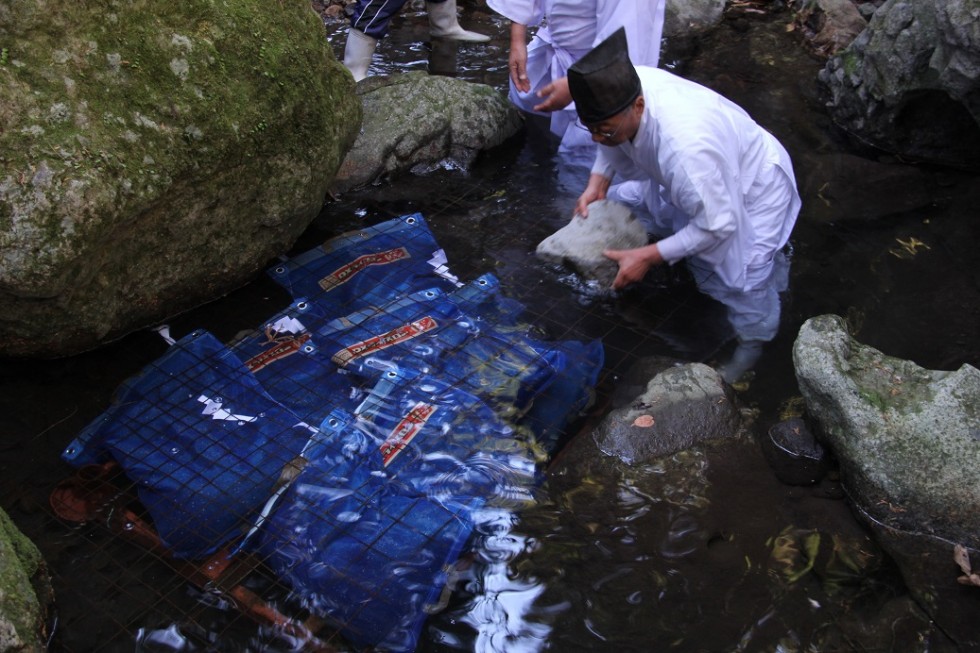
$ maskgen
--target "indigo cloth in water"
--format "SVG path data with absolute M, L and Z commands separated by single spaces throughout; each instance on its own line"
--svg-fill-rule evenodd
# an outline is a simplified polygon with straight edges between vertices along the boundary
M 414 291 L 436 286 L 451 290 L 459 285 L 444 266 L 444 255 L 421 214 L 416 213 L 346 233 L 328 240 L 321 246 L 294 257 L 271 268 L 267 273 L 296 299 L 304 299 L 319 304 L 335 315 L 343 315 L 368 307 L 380 305 Z
M 309 424 L 319 424 L 333 408 L 342 407 L 352 410 L 358 403 L 358 387 L 362 380 L 337 366 L 331 359 L 331 352 L 324 350 L 309 325 L 326 323 L 327 316 L 318 306 L 303 299 L 294 302 L 284 311 L 274 316 L 259 328 L 230 346 L 267 391 Z
M 163 542 L 177 557 L 192 558 L 207 556 L 248 529 L 260 508 L 272 494 L 281 472 L 317 432 L 267 394 L 239 359 L 210 333 L 196 330 L 176 343 L 162 357 L 122 385 L 113 406 L 83 430 L 63 453 L 63 459 L 77 467 L 113 458 L 137 486 L 139 498 L 148 511 Z
M 343 235 L 277 266 L 269 273 L 293 294 L 294 302 L 228 347 L 200 329 L 176 342 L 162 357 L 120 387 L 116 402 L 64 451 L 63 458 L 77 467 L 114 458 L 133 482 L 163 541 L 178 558 L 201 558 L 232 542 L 238 551 L 258 552 L 308 610 L 331 620 L 354 645 L 390 651 L 414 651 L 426 615 L 445 587 L 446 575 L 471 533 L 473 512 L 487 505 L 510 508 L 531 503 L 539 469 L 561 429 L 588 404 L 603 358 L 601 343 L 540 341 L 519 318 L 524 306 L 501 295 L 498 280 L 488 273 L 462 285 L 445 269 L 441 251 L 421 215 L 413 214 Z
M 511 507 L 531 503 L 531 490 L 538 480 L 536 466 L 546 458 L 529 432 L 522 433 L 511 424 L 501 419 L 490 407 L 476 396 L 439 378 L 410 372 L 390 372 L 379 380 L 357 411 L 356 428 L 367 435 L 374 444 L 370 455 L 396 484 L 407 486 L 403 493 L 424 495 L 442 501 L 472 505 L 476 501 Z
M 429 607 L 437 602 L 451 565 L 455 562 L 472 529 L 467 510 L 448 501 L 437 502 L 422 496 L 400 494 L 397 485 L 387 482 L 374 442 L 353 426 L 353 416 L 335 410 L 322 425 L 327 446 L 319 448 L 283 496 L 262 529 L 259 548 L 270 567 L 293 587 L 299 600 L 312 612 L 332 620 L 355 646 L 402 652 L 414 651 Z
M 353 314 L 332 322 L 315 333 L 320 346 L 332 352 L 332 359 L 336 364 L 359 374 L 375 378 L 382 372 L 393 370 L 412 370 L 438 377 L 461 386 L 480 397 L 504 413 L 521 412 L 526 409 L 534 397 L 551 383 L 566 364 L 562 352 L 539 343 L 537 349 L 524 331 L 510 327 L 500 328 L 479 317 L 477 311 L 493 302 L 480 302 L 479 293 L 466 286 L 459 293 L 447 293 L 437 288 L 420 291 L 388 303 L 377 310 Z

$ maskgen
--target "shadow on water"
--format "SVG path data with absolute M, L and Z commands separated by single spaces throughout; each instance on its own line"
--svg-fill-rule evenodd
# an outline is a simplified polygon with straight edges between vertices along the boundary
M 522 515 L 488 512 L 479 526 L 471 566 L 461 572 L 447 610 L 429 620 L 419 650 L 530 651 L 720 651 L 816 651 L 832 623 L 872 613 L 904 590 L 886 562 L 856 585 L 832 581 L 832 574 L 805 574 L 794 584 L 773 578 L 773 542 L 793 543 L 813 533 L 836 542 L 865 540 L 833 473 L 817 486 L 795 487 L 778 482 L 752 435 L 723 460 L 706 449 L 623 473 L 615 483 L 591 483 L 589 474 L 571 488 L 556 477 L 543 487 L 538 506 Z M 980 223 L 969 218 L 978 198 L 976 178 L 957 172 L 922 170 L 928 197 L 879 197 L 864 187 L 861 208 L 837 188 L 840 157 L 857 155 L 834 132 L 821 108 L 814 78 L 820 67 L 784 29 L 786 15 L 725 24 L 681 57 L 667 52 L 668 67 L 732 97 L 782 140 L 793 157 L 805 206 L 792 240 L 794 255 L 780 334 L 766 351 L 740 400 L 756 415 L 758 432 L 777 419 L 780 407 L 796 395 L 790 350 L 802 321 L 824 312 L 845 315 L 862 342 L 929 368 L 953 369 L 965 363 L 980 365 L 980 279 L 973 244 L 980 241 Z M 711 363 L 724 352 L 727 335 L 722 314 L 680 269 L 656 270 L 640 287 L 610 298 L 534 258 L 536 244 L 566 223 L 579 188 L 555 160 L 555 143 L 532 122 L 526 133 L 480 158 L 469 172 L 443 169 L 354 191 L 328 203 L 294 250 L 303 251 L 342 231 L 418 210 L 425 215 L 456 274 L 465 280 L 492 271 L 506 293 L 527 305 L 531 322 L 551 339 L 602 339 L 608 355 L 599 393 L 609 395 L 637 357 L 664 356 Z M 57 456 L 70 439 L 109 404 L 114 387 L 166 350 L 158 335 L 142 331 L 94 352 L 59 361 L 6 362 L 0 367 L 5 443 L 0 455 L 3 503 L 20 527 L 38 543 L 53 573 L 60 617 L 56 646 L 67 651 L 290 650 L 281 640 L 239 618 L 219 596 L 194 590 L 152 555 L 110 538 L 95 525 L 69 530 L 52 519 L 46 504 L 51 487 L 70 472 Z M 204 327 L 226 342 L 289 303 L 280 288 L 260 274 L 251 285 L 170 322 L 176 336 Z M 489 44 L 468 44 L 437 52 L 440 67 L 464 79 L 506 88 L 507 24 L 484 8 L 465 8 L 464 24 L 495 36 Z M 372 73 L 428 69 L 431 54 L 424 14 L 406 9 L 379 48 Z M 327 25 L 335 51 L 342 57 L 345 24 Z M 275 596 L 274 582 L 258 578 L 253 590 Z M 883 641 L 877 650 L 901 650 Z

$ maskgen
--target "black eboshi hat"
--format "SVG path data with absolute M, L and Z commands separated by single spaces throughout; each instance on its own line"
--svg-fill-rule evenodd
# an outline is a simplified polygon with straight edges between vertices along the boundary
M 626 30 L 622 27 L 596 46 L 568 69 L 567 77 L 569 88 L 581 122 L 588 124 L 598 123 L 625 110 L 642 92 L 640 80 L 629 58 Z

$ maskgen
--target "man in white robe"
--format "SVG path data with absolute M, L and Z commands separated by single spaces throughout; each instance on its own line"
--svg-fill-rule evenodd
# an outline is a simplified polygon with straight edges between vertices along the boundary
M 641 280 L 652 266 L 686 259 L 700 290 L 724 304 L 739 343 L 731 360 L 720 370 L 727 381 L 734 382 L 757 361 L 764 343 L 775 338 L 780 316 L 779 291 L 785 289 L 784 251 L 801 206 L 789 155 L 776 138 L 754 122 L 743 109 L 711 90 L 662 70 L 630 64 L 624 30 L 618 31 L 568 69 L 569 85 L 579 116 L 600 146 L 586 188 L 576 203 L 576 212 L 587 217 L 589 203 L 605 197 L 614 178 L 638 181 L 645 190 L 643 200 L 657 227 L 672 235 L 644 247 L 606 252 L 620 267 L 613 288 L 621 288 Z
M 571 128 L 577 119 L 565 76 L 569 67 L 617 29 L 625 27 L 628 36 L 630 57 L 635 63 L 654 67 L 658 65 L 664 20 L 665 0 L 488 0 L 488 6 L 511 21 L 510 68 L 510 100 L 519 108 L 529 113 L 551 116 L 550 130 L 561 139 L 560 149 L 567 152 L 584 150 L 590 162 L 594 151 L 590 136 L 585 130 Z M 527 30 L 536 27 L 537 31 L 528 45 Z

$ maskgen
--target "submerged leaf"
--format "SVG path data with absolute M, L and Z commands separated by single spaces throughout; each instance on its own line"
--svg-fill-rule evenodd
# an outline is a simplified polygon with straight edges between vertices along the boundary
M 634 420 L 633 425 L 634 426 L 642 428 L 647 428 L 653 426 L 655 422 L 654 418 L 650 415 L 640 415 Z
M 970 574 L 972 570 L 972 566 L 969 558 L 969 554 L 967 550 L 963 545 L 958 544 L 954 546 L 953 557 L 954 560 L 964 574 Z

